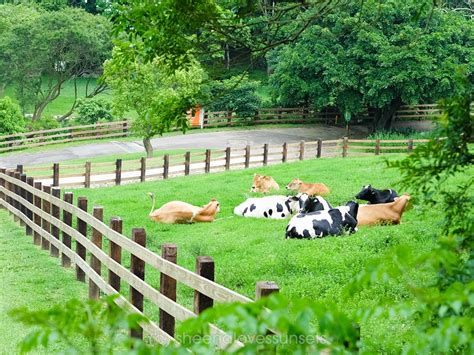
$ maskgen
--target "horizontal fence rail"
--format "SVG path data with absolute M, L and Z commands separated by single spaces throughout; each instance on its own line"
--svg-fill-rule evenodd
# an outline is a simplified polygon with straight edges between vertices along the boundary
M 176 259 L 178 250 L 175 244 L 163 244 L 161 248 L 162 256 L 158 255 L 146 247 L 146 231 L 142 228 L 133 228 L 131 239 L 122 234 L 122 220 L 118 217 L 111 217 L 110 225 L 103 222 L 104 210 L 99 206 L 94 206 L 92 214 L 88 213 L 87 199 L 83 197 L 77 198 L 77 206 L 73 204 L 73 194 L 65 191 L 61 199 L 60 189 L 44 186 L 16 170 L 0 168 L 0 207 L 8 210 L 12 216 L 26 228 L 26 233 L 33 236 L 33 243 L 50 252 L 52 257 L 60 258 L 62 267 L 75 267 L 77 281 L 88 282 L 90 299 L 97 299 L 102 294 L 118 294 L 117 303 L 133 312 L 150 317 L 151 311 L 144 312 L 143 301 L 147 300 L 159 310 L 159 322 L 152 321 L 141 324 L 142 329 L 132 332 L 132 336 L 143 337 L 143 330 L 161 344 L 175 342 L 175 322 L 195 317 L 216 302 L 253 302 L 251 299 L 214 282 L 214 260 L 208 256 L 197 256 L 196 261 L 196 273 L 178 265 Z M 177 282 L 194 289 L 194 310 L 190 310 L 179 303 L 176 299 Z M 211 333 L 217 340 L 217 347 L 222 348 L 229 346 L 242 346 L 242 344 L 214 325 L 210 324 Z M 256 282 L 256 298 L 278 291 L 278 287 L 272 282 L 261 282 Z M 160 286 L 156 288 L 145 281 L 145 264 L 160 273 Z M 127 284 L 130 290 L 128 299 L 123 292 L 122 284 Z M 129 269 L 122 262 L 125 256 L 130 258 Z M 109 246 L 108 253 L 103 247 L 103 238 Z M 77 219 L 76 228 L 72 224 L 73 219 Z M 103 268 L 109 271 L 102 275 Z
M 361 140 L 344 138 L 336 140 L 318 140 L 310 142 L 286 143 L 279 145 L 262 144 L 257 146 L 229 147 L 225 149 L 208 149 L 202 152 L 187 152 L 183 154 L 168 155 L 148 159 L 143 157 L 135 160 L 120 160 L 99 163 L 89 162 L 81 164 L 56 163 L 50 166 L 38 166 L 20 167 L 18 168 L 44 184 L 65 187 L 87 187 L 113 185 L 134 182 L 143 182 L 151 180 L 166 179 L 173 177 L 240 169 L 277 164 L 294 161 L 325 157 L 344 157 L 378 155 L 397 153 L 409 153 L 418 145 L 429 140 Z

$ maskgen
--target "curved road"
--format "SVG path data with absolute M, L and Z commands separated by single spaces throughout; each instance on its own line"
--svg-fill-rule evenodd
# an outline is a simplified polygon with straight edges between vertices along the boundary
M 302 140 L 313 141 L 318 139 L 329 140 L 341 138 L 345 135 L 345 129 L 327 125 L 316 125 L 312 126 L 305 126 L 285 128 L 274 128 L 236 131 L 232 130 L 206 133 L 197 133 L 159 137 L 151 140 L 155 150 L 210 148 L 220 149 L 228 146 L 235 147 L 241 147 L 247 144 L 254 145 L 267 143 L 272 144 L 277 144 L 297 142 Z M 0 157 L 0 167 L 14 167 L 18 164 L 31 165 L 59 162 L 70 160 L 124 153 L 144 152 L 143 144 L 138 140 L 129 142 L 109 141 L 104 141 L 100 143 L 67 147 L 32 153 L 15 153 Z M 351 131 L 351 138 L 364 138 L 367 134 L 367 129 L 362 126 L 352 126 Z

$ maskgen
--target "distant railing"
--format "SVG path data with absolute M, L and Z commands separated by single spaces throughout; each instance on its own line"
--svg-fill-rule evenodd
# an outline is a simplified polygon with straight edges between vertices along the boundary
M 0 154 L 19 150 L 47 145 L 96 139 L 125 137 L 130 135 L 130 122 L 125 120 L 116 122 L 100 123 L 89 125 L 68 127 L 0 136 Z M 239 117 L 234 111 L 204 112 L 202 125 L 194 122 L 196 125 L 190 128 L 226 127 L 265 124 L 306 123 L 343 124 L 345 120 L 339 111 L 319 111 L 309 108 L 260 108 L 253 117 Z M 440 112 L 435 103 L 411 106 L 402 106 L 394 115 L 395 120 L 430 120 L 437 116 Z M 351 122 L 373 120 L 373 113 L 368 111 L 352 117 Z
M 166 155 L 148 159 L 143 157 L 135 160 L 125 160 L 119 159 L 108 162 L 88 162 L 81 164 L 56 163 L 50 166 L 30 166 L 24 167 L 25 172 L 34 177 L 39 181 L 55 186 L 68 187 L 86 187 L 110 185 L 119 185 L 125 182 L 142 182 L 153 179 L 167 179 L 171 177 L 182 176 L 269 165 L 314 158 L 329 157 L 344 157 L 398 153 L 409 153 L 416 145 L 429 141 L 420 139 L 416 140 L 360 140 L 344 138 L 335 140 L 289 143 L 278 145 L 265 144 L 256 146 L 230 147 L 223 149 L 210 149 L 200 152 L 188 152 L 184 154 Z
M 90 299 L 98 299 L 101 294 L 118 294 L 117 303 L 135 313 L 142 314 L 153 320 L 159 313 L 159 322 L 152 321 L 141 324 L 141 329 L 132 331 L 131 335 L 138 338 L 143 338 L 143 330 L 161 344 L 175 342 L 175 323 L 198 315 L 216 302 L 251 302 L 251 299 L 214 282 L 214 262 L 210 256 L 197 256 L 196 261 L 196 273 L 177 264 L 177 246 L 173 244 L 161 244 L 161 256 L 146 248 L 147 238 L 145 228 L 133 228 L 130 239 L 122 233 L 123 220 L 119 217 L 112 217 L 109 224 L 103 222 L 104 212 L 103 207 L 93 206 L 92 214 L 88 214 L 88 199 L 83 197 L 77 198 L 77 207 L 73 202 L 73 192 L 64 192 L 62 199 L 60 188 L 44 185 L 19 170 L 0 168 L 0 207 L 8 210 L 15 220 L 25 227 L 27 235 L 32 235 L 34 244 L 46 251 L 53 257 L 60 258 L 62 267 L 75 267 L 77 281 L 85 282 L 88 278 L 89 295 Z M 194 311 L 177 302 L 177 282 L 194 289 Z M 224 348 L 230 344 L 239 347 L 241 343 L 214 325 L 210 324 L 211 333 L 217 341 L 217 348 Z M 272 282 L 256 282 L 256 298 L 279 290 L 277 285 Z M 145 270 L 155 277 L 159 276 L 160 281 L 145 282 Z M 149 301 L 150 305 L 144 312 L 144 300 Z M 107 240 L 108 248 L 104 247 L 103 239 Z M 129 288 L 120 287 L 125 283 Z M 78 221 L 73 226 L 73 218 Z
M 48 130 L 35 131 L 8 135 L 0 136 L 0 154 L 4 152 L 8 152 L 47 145 L 95 139 L 104 138 L 111 138 L 124 137 L 129 134 L 129 125 L 128 121 L 116 121 L 114 122 L 100 123 L 88 125 L 76 126 L 59 128 Z

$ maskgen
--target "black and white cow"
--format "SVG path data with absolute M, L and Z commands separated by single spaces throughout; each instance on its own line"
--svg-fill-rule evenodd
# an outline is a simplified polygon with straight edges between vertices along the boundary
M 307 213 L 301 213 L 291 218 L 286 229 L 286 238 L 309 239 L 319 238 L 329 235 L 342 235 L 346 230 L 350 233 L 357 231 L 357 221 L 358 203 L 351 201 L 346 204 L 347 205 L 331 209 Z
M 234 214 L 241 216 L 259 218 L 284 219 L 302 210 L 309 211 L 321 210 L 328 207 L 330 205 L 325 200 L 320 197 L 310 197 L 306 194 L 299 194 L 295 196 L 284 196 L 280 195 L 268 196 L 257 198 L 249 198 L 238 206 L 234 208 Z
M 369 201 L 370 204 L 376 204 L 393 202 L 398 196 L 397 192 L 391 189 L 381 190 L 374 189 L 371 185 L 365 185 L 362 189 L 355 197 L 358 199 Z

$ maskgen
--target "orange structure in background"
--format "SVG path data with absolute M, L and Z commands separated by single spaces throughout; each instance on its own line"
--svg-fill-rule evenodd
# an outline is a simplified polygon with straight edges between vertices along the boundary
M 201 106 L 196 106 L 196 107 L 188 112 L 188 115 L 191 127 L 201 127 L 201 110 L 202 110 Z

